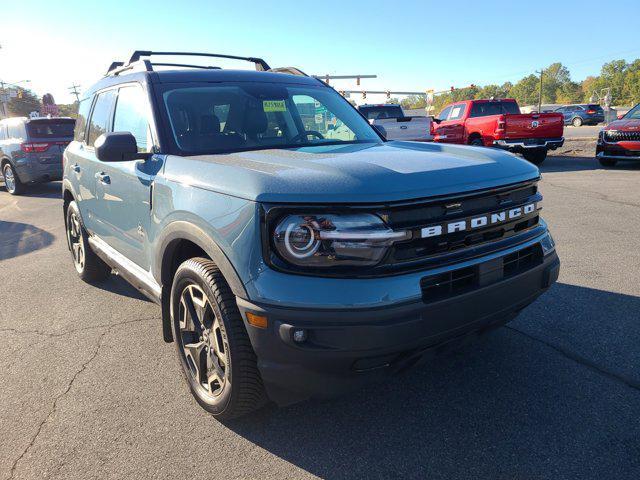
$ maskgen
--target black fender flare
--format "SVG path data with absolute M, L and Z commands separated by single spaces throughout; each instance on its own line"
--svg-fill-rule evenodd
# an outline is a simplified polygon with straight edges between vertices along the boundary
M 226 255 L 213 239 L 197 226 L 190 222 L 178 220 L 166 226 L 158 238 L 157 247 L 154 257 L 154 276 L 161 286 L 165 287 L 164 283 L 166 272 L 170 266 L 168 260 L 181 239 L 187 240 L 199 246 L 216 264 L 227 281 L 234 295 L 248 299 L 245 287 L 238 274 Z

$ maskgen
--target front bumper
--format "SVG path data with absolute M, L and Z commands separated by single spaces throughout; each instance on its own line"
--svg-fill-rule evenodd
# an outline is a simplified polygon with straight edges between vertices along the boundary
M 539 149 L 544 148 L 549 150 L 554 150 L 560 147 L 564 144 L 564 137 L 558 138 L 546 138 L 524 139 L 507 139 L 495 140 L 492 144 L 496 147 L 518 152 L 534 149 Z
M 623 160 L 640 161 L 640 142 L 621 142 L 619 143 L 598 143 L 596 149 L 596 158 L 610 160 Z
M 502 278 L 495 266 L 506 256 L 489 259 L 481 258 L 474 265 L 483 275 L 479 286 L 444 299 L 429 301 L 422 299 L 379 307 L 328 308 L 284 307 L 237 300 L 258 359 L 258 364 L 268 395 L 278 404 L 285 405 L 311 397 L 331 397 L 410 366 L 449 345 L 465 341 L 508 322 L 556 281 L 559 273 L 559 260 L 554 250 L 541 258 L 539 263 L 516 275 Z M 269 323 L 268 329 L 252 327 L 247 321 L 246 312 L 267 316 Z M 294 341 L 293 332 L 304 328 L 306 340 L 299 343 Z M 425 277 L 431 272 L 422 272 Z

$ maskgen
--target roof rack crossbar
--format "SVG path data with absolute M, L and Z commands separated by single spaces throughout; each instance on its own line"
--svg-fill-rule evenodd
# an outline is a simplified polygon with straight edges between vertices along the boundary
M 153 66 L 173 66 L 178 67 L 193 68 L 208 69 L 212 69 L 216 70 L 221 69 L 221 67 L 215 66 L 206 66 L 189 64 L 171 63 L 153 63 Z
M 131 64 L 138 61 L 143 57 L 156 56 L 160 55 L 163 56 L 195 56 L 232 59 L 238 60 L 242 60 L 254 63 L 257 71 L 268 71 L 270 68 L 268 64 L 262 59 L 257 57 L 246 57 L 230 55 L 195 52 L 159 52 L 136 50 L 132 55 L 128 63 Z

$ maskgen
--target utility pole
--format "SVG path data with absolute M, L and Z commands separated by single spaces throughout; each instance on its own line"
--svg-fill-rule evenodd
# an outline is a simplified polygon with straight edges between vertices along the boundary
M 76 100 L 79 104 L 79 93 L 77 89 L 81 86 L 79 85 L 74 84 L 71 86 L 67 88 L 72 91 L 71 92 L 76 98 Z
M 541 112 L 542 92 L 542 86 L 543 74 L 543 70 L 541 69 L 540 71 L 536 71 L 540 76 L 539 92 L 538 105 L 538 113 L 543 113 Z

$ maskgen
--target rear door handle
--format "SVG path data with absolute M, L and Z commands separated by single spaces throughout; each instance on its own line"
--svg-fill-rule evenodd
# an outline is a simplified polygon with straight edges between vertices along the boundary
M 96 177 L 101 183 L 105 185 L 109 185 L 111 183 L 109 175 L 103 172 L 99 172 L 101 173 L 96 173 Z
M 71 168 L 74 172 L 79 173 L 81 169 L 79 165 L 76 163 L 71 166 Z

